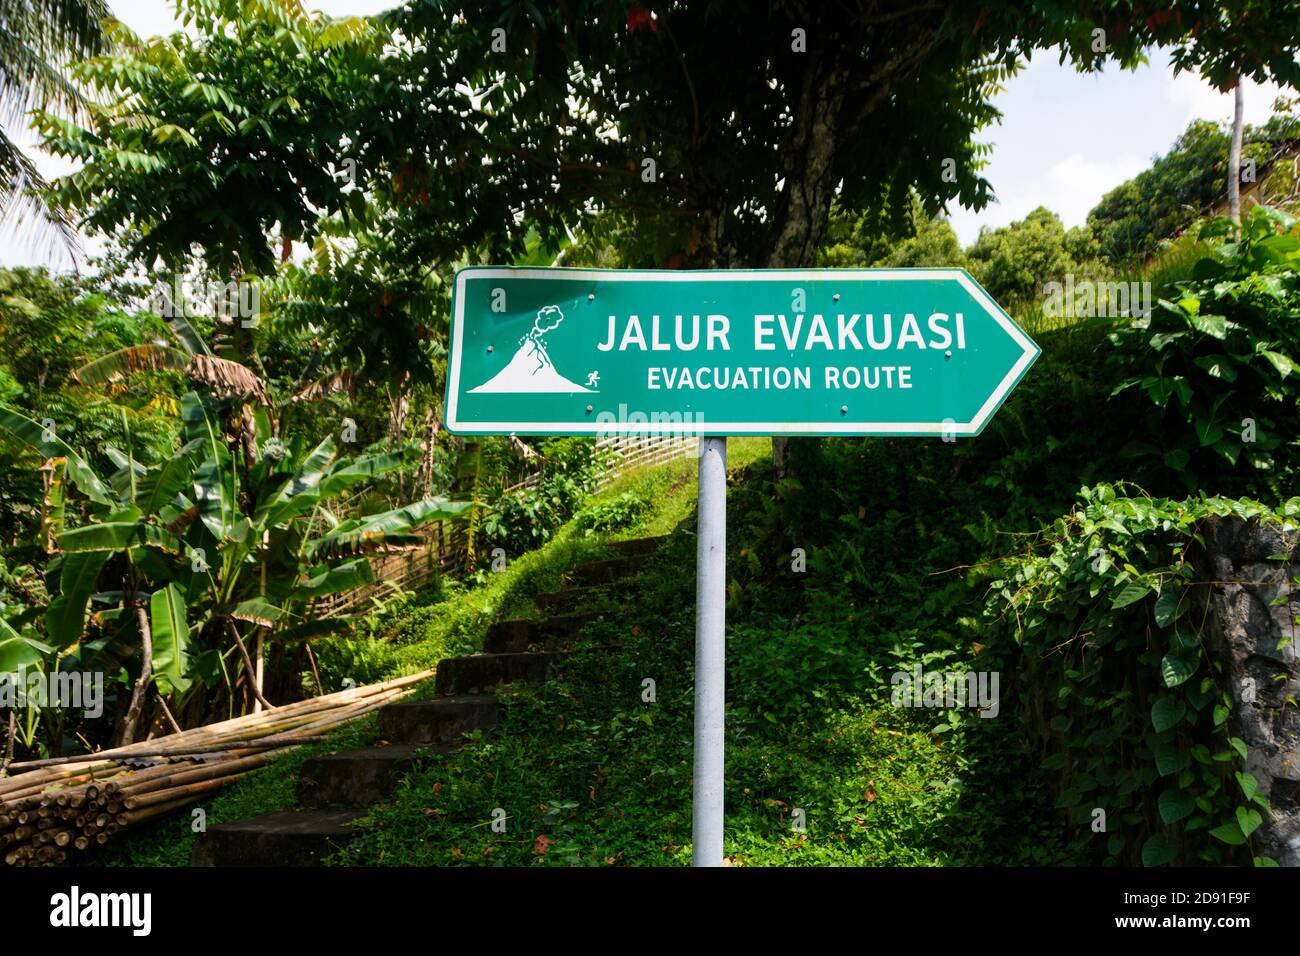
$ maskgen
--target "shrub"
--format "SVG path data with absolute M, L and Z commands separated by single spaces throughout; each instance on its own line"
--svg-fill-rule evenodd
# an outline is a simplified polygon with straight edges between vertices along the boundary
M 585 532 L 587 536 L 610 533 L 627 529 L 635 525 L 650 508 L 651 504 L 647 499 L 633 492 L 625 492 L 616 498 L 589 506 L 576 515 L 575 522 L 577 528 Z
M 1143 481 L 1163 486 L 1171 473 L 1191 489 L 1203 487 L 1230 494 L 1275 495 L 1293 485 L 1300 462 L 1300 447 L 1293 425 L 1300 413 L 1300 389 L 1292 376 L 1300 350 L 1300 241 L 1291 232 L 1297 221 L 1285 213 L 1257 206 L 1235 237 L 1236 227 L 1221 218 L 1203 228 L 1201 238 L 1222 238 L 1218 258 L 1201 258 L 1177 301 L 1161 300 L 1150 314 L 1113 333 L 1113 372 L 1119 382 L 1112 394 L 1139 391 L 1148 398 L 1139 408 L 1143 434 L 1120 451 L 1144 463 L 1150 474 Z
M 604 459 L 593 441 L 586 438 L 562 438 L 549 440 L 542 445 L 544 464 L 541 478 L 536 486 L 503 492 L 491 505 L 482 523 L 486 554 L 495 548 L 503 548 L 509 554 L 519 554 L 544 544 L 562 524 L 568 520 L 595 486 Z

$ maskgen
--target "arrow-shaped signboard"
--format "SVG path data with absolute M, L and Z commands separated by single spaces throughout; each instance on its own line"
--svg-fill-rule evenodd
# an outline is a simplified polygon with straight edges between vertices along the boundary
M 961 269 L 646 271 L 483 267 L 463 269 L 456 275 L 446 409 L 449 431 L 470 434 L 952 435 L 977 435 L 1039 354 L 1039 349 L 968 273 Z

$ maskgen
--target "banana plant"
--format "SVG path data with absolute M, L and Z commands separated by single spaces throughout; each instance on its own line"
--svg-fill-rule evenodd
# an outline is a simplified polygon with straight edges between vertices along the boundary
M 226 672 L 225 661 L 237 647 L 243 667 L 251 667 L 242 636 L 259 626 L 272 639 L 303 639 L 341 627 L 346 621 L 310 619 L 310 606 L 317 598 L 373 581 L 368 552 L 416 543 L 419 524 L 456 516 L 470 505 L 437 497 L 386 511 L 341 519 L 329 506 L 346 489 L 401 467 L 402 452 L 348 457 L 329 436 L 312 447 L 299 438 L 287 442 L 272 436 L 269 417 L 260 406 L 253 414 L 259 452 L 251 468 L 241 468 L 218 424 L 214 402 L 192 391 L 181 398 L 182 430 L 178 449 L 162 463 L 146 467 L 120 448 L 102 449 L 116 472 L 101 476 L 80 453 L 19 412 L 0 406 L 0 429 L 49 458 L 60 459 L 69 484 L 84 498 L 88 521 L 70 528 L 72 508 L 64 508 L 62 529 L 54 537 L 59 553 L 50 561 L 50 602 L 44 616 L 45 639 L 57 653 L 68 654 L 87 638 L 87 612 L 94 604 L 98 623 L 117 624 L 145 656 L 135 696 L 151 681 L 163 695 L 187 692 L 196 676 Z

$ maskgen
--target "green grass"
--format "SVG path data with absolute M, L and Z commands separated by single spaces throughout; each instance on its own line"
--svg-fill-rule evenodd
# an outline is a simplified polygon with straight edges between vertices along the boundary
M 955 602 L 971 601 L 974 592 L 963 579 L 935 582 L 933 573 L 958 554 L 946 540 L 919 546 L 906 514 L 864 520 L 857 502 L 889 493 L 880 478 L 892 466 L 939 476 L 954 450 L 927 443 L 928 464 L 900 463 L 902 443 L 826 442 L 846 470 L 845 488 L 861 486 L 866 497 L 841 504 L 834 495 L 810 496 L 802 505 L 827 511 L 811 538 L 807 578 L 790 574 L 788 547 L 772 531 L 800 526 L 799 504 L 778 505 L 764 443 L 740 445 L 731 456 L 728 670 L 726 853 L 738 865 L 937 865 L 1053 862 L 1058 844 L 1042 814 L 1029 823 L 1027 807 L 1042 807 L 1041 786 L 1014 740 L 1014 722 L 904 710 L 888 703 L 888 675 L 918 659 L 933 667 L 958 668 L 976 661 L 963 629 L 946 619 Z M 332 861 L 352 865 L 685 865 L 690 859 L 691 751 L 693 713 L 694 537 L 681 532 L 644 568 L 634 588 L 591 605 L 600 618 L 584 632 L 583 643 L 542 688 L 518 688 L 509 696 L 500 735 L 410 774 L 389 802 L 372 807 L 359 838 Z M 606 492 L 639 491 L 655 503 L 637 531 L 693 531 L 692 463 L 676 463 Z M 891 545 L 867 552 L 855 538 L 884 532 Z M 953 510 L 969 510 L 976 489 L 965 488 Z M 858 551 L 851 570 L 844 565 L 845 546 Z M 646 679 L 654 680 L 655 701 L 645 701 Z

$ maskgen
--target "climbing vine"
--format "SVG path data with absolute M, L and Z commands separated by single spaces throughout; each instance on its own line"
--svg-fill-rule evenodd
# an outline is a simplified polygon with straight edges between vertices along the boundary
M 1149 865 L 1254 862 L 1258 865 L 1276 865 L 1253 851 L 1251 838 L 1269 807 L 1256 779 L 1242 768 L 1248 747 L 1230 728 L 1234 698 L 1222 667 L 1206 647 L 1208 581 L 1200 579 L 1193 557 L 1204 542 L 1198 529 L 1211 516 L 1300 525 L 1300 498 L 1293 498 L 1276 510 L 1249 500 L 1204 497 L 1178 501 L 1148 497 L 1133 485 L 1083 487 L 1078 506 L 1041 533 L 1033 546 L 1003 562 L 989 593 L 988 612 L 1022 646 L 1025 723 L 1042 750 L 1042 766 L 1059 780 L 1057 807 L 1066 817 L 1080 861 Z

